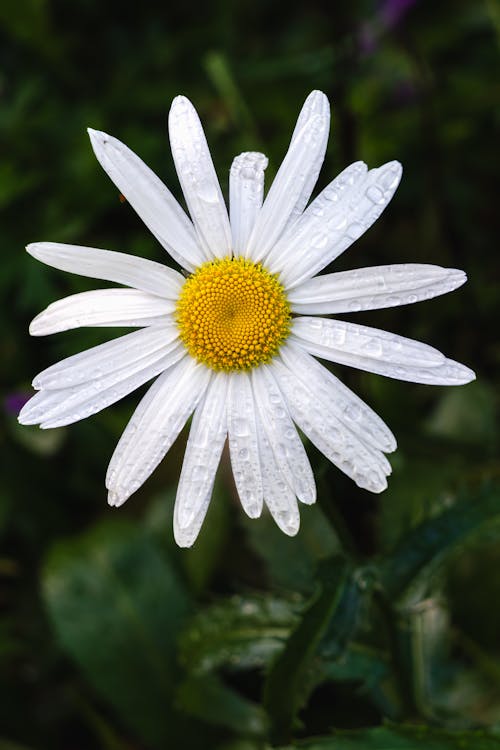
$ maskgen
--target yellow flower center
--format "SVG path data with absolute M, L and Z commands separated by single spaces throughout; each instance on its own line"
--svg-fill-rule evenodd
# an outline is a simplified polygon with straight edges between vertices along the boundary
M 291 310 L 283 288 L 276 276 L 271 274 L 259 264 L 255 264 L 242 258 L 226 258 L 205 263 L 186 279 L 177 302 L 176 315 L 181 340 L 194 358 L 216 371 L 244 371 L 270 361 L 290 332 Z

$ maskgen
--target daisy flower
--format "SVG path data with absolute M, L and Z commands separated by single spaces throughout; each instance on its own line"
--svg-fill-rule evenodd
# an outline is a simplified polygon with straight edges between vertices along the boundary
M 174 99 L 169 116 L 170 145 L 191 220 L 161 181 L 140 158 L 114 137 L 89 129 L 92 146 L 101 166 L 186 276 L 168 266 L 119 252 L 55 243 L 33 243 L 26 248 L 33 257 L 58 269 L 122 285 L 73 295 L 52 304 L 31 322 L 30 334 L 39 336 L 84 326 L 134 327 L 140 329 L 72 356 L 44 370 L 32 381 L 37 392 L 19 414 L 21 423 L 53 428 L 81 420 L 109 406 L 151 379 L 156 378 L 132 416 L 112 456 L 106 478 L 110 505 L 119 507 L 147 480 L 193 414 L 175 502 L 174 535 L 180 547 L 194 544 L 209 506 L 216 471 L 227 438 L 236 488 L 244 510 L 252 519 L 260 515 L 265 504 L 280 528 L 289 536 L 297 533 L 300 521 L 297 500 L 310 505 L 317 498 L 313 473 L 297 428 L 332 462 L 361 488 L 378 493 L 385 489 L 391 468 L 385 454 L 396 449 L 395 437 L 380 418 L 315 357 L 398 379 L 428 384 L 457 385 L 472 381 L 474 373 L 427 345 L 392 333 L 324 316 L 414 303 L 454 290 L 467 280 L 463 271 L 419 264 L 396 264 L 318 275 L 370 227 L 391 200 L 403 171 L 396 160 L 370 171 L 362 161 L 350 165 L 308 205 L 324 158 L 329 130 L 329 104 L 324 94 L 314 90 L 305 101 L 281 167 L 264 200 L 265 155 L 251 151 L 235 157 L 229 175 L 229 217 L 201 124 L 193 105 L 183 95 Z

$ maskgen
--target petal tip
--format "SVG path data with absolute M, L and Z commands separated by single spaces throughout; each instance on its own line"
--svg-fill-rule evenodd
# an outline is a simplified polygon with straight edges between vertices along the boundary
M 386 453 L 392 453 L 396 451 L 397 449 L 397 443 L 396 439 L 392 434 L 391 438 L 393 439 L 389 439 L 383 448 L 383 452 Z
M 466 283 L 468 279 L 467 274 L 463 270 L 457 269 L 448 269 L 448 278 L 454 289 L 459 287 Z
M 177 545 L 181 548 L 188 548 L 192 547 L 198 535 L 197 532 L 193 534 L 193 530 L 189 528 L 183 530 L 174 523 L 174 538 Z
M 324 92 L 318 89 L 313 89 L 307 97 L 306 101 L 310 102 L 319 103 L 329 108 L 329 102 L 328 98 Z
M 25 248 L 28 254 L 29 254 L 36 259 L 40 259 L 41 256 L 45 247 L 49 243 L 38 242 L 28 243 Z
M 476 373 L 471 369 L 465 366 L 463 366 L 464 370 L 464 378 L 463 384 L 467 384 L 476 380 L 477 378 Z
M 19 424 L 23 425 L 23 426 L 31 424 L 30 417 L 29 419 L 29 414 L 30 410 L 27 408 L 28 404 L 26 404 L 21 410 L 17 416 L 17 420 Z
M 196 111 L 194 106 L 190 100 L 184 95 L 176 95 L 172 101 L 170 109 L 170 113 L 171 113 L 180 108 L 188 108 L 192 110 Z
M 103 148 L 108 144 L 111 139 L 111 136 L 104 132 L 90 128 L 87 128 L 87 132 L 89 136 L 94 151 L 99 148 Z
M 112 507 L 119 507 L 124 504 L 127 498 L 127 495 L 121 495 L 117 492 L 109 489 L 108 496 L 108 504 Z
M 46 327 L 44 323 L 45 314 L 42 312 L 33 319 L 29 325 L 28 331 L 31 336 L 40 336 L 45 335 L 46 331 Z

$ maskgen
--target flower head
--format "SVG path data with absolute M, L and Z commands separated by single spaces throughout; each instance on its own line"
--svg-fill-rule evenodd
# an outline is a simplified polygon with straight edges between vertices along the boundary
M 396 160 L 370 171 L 362 161 L 350 165 L 308 205 L 325 153 L 329 128 L 329 104 L 323 93 L 316 91 L 309 95 L 300 113 L 287 154 L 264 200 L 265 157 L 257 152 L 237 155 L 229 173 L 230 214 L 229 218 L 200 121 L 191 103 L 184 97 L 175 98 L 168 118 L 172 152 L 191 220 L 156 175 L 122 143 L 105 133 L 89 130 L 93 149 L 103 168 L 168 253 L 188 274 L 187 278 L 168 266 L 119 252 L 53 243 L 36 243 L 28 246 L 28 253 L 55 268 L 120 284 L 126 287 L 84 292 L 53 303 L 30 324 L 31 335 L 44 335 L 83 326 L 128 326 L 140 329 L 70 357 L 42 371 L 32 383 L 38 392 L 21 411 L 20 422 L 48 428 L 66 425 L 92 415 L 156 377 L 131 418 L 113 454 L 106 477 L 110 505 L 119 506 L 144 483 L 168 451 L 189 417 L 193 416 L 175 502 L 174 534 L 181 547 L 194 544 L 210 502 L 216 472 L 227 437 L 235 483 L 244 509 L 251 518 L 259 517 L 265 504 L 282 530 L 293 536 L 300 526 L 297 502 L 314 503 L 316 496 L 314 477 L 296 426 L 337 466 L 361 487 L 376 493 L 385 489 L 391 468 L 384 454 L 396 449 L 396 440 L 382 420 L 314 357 L 403 380 L 456 386 L 474 379 L 473 372 L 425 344 L 390 333 L 324 316 L 412 303 L 454 290 L 466 280 L 464 272 L 430 265 L 402 264 L 317 275 L 369 228 L 392 198 L 401 177 L 401 166 Z

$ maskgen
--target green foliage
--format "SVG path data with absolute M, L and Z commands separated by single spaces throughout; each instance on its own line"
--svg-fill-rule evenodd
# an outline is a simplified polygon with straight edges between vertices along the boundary
M 272 665 L 267 678 L 264 691 L 264 704 L 272 721 L 271 739 L 279 743 L 289 738 L 294 717 L 304 698 L 304 683 L 307 683 L 307 672 L 323 637 L 325 636 L 327 652 L 341 651 L 342 645 L 338 642 L 352 632 L 356 616 L 356 604 L 350 605 L 349 599 L 356 598 L 357 588 L 350 586 L 349 568 L 339 557 L 323 562 L 320 568 L 318 579 L 320 590 L 305 611 L 298 625 L 291 634 L 283 650 Z M 350 623 L 345 622 L 345 611 L 350 612 L 354 610 Z
M 175 642 L 189 608 L 189 600 L 175 573 L 151 538 L 130 524 L 118 521 L 97 526 L 81 538 L 61 543 L 54 548 L 47 562 L 43 578 L 43 589 L 49 615 L 61 644 L 78 664 L 93 687 L 103 699 L 115 708 L 121 719 L 152 745 L 172 739 L 171 701 L 178 676 L 175 652 Z
M 177 700 L 180 707 L 191 715 L 208 723 L 224 727 L 242 736 L 265 736 L 267 731 L 267 717 L 262 707 L 243 698 L 235 691 L 229 688 L 216 675 L 197 675 L 189 678 L 181 685 L 177 694 Z
M 437 517 L 424 522 L 403 538 L 392 555 L 388 556 L 381 566 L 381 580 L 384 588 L 390 597 L 400 596 L 427 568 L 433 569 L 462 541 L 480 530 L 483 525 L 500 518 L 500 493 L 498 487 L 494 487 L 481 493 L 478 497 L 464 499 Z
M 415 750 L 422 748 L 429 750 L 495 750 L 500 747 L 500 739 L 481 731 L 464 732 L 436 730 L 427 727 L 407 726 L 395 726 L 393 727 L 382 727 L 355 732 L 336 732 L 333 736 L 300 743 L 297 747 L 313 750 Z
M 277 527 L 269 515 L 265 515 L 257 521 L 243 520 L 251 548 L 264 563 L 269 577 L 274 585 L 279 589 L 305 593 L 310 593 L 315 584 L 315 574 L 318 561 L 339 551 L 339 543 L 335 532 L 329 524 L 325 522 L 325 517 L 318 506 L 303 509 L 300 535 L 292 539 L 285 536 Z
M 262 667 L 280 650 L 291 629 L 297 623 L 297 603 L 265 595 L 232 596 L 203 611 L 191 621 L 189 627 L 185 629 L 180 642 L 180 652 L 183 663 L 190 671 L 199 672 L 212 671 L 224 666 L 235 669 Z

